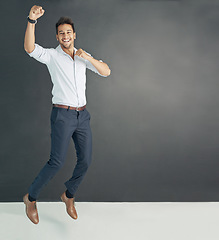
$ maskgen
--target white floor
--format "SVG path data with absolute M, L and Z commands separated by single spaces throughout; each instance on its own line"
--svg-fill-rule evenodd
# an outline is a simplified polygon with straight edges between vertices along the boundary
M 89 203 L 83 202 L 75 203 L 79 217 L 76 221 L 71 219 L 66 213 L 64 204 L 60 202 L 54 203 L 49 203 L 39 202 L 38 209 L 41 222 L 37 225 L 32 224 L 26 216 L 24 210 L 24 203 L 0 203 L 0 239 L 5 240 L 62 240 L 66 239 L 81 240 L 160 240 L 219 240 L 219 203 Z

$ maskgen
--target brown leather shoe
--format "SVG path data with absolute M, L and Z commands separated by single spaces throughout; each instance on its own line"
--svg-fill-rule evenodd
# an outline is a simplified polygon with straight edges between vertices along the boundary
M 38 224 L 39 223 L 39 219 L 36 205 L 36 201 L 30 202 L 28 198 L 28 194 L 26 194 L 23 198 L 24 203 L 26 206 L 26 214 L 29 219 L 35 224 Z
M 74 204 L 74 198 L 67 198 L 65 191 L 61 196 L 61 200 L 66 204 L 66 210 L 70 217 L 71 217 L 76 220 L 78 218 L 76 210 Z

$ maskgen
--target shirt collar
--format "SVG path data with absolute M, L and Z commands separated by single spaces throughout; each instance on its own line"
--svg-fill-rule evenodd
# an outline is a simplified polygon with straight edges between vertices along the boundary
M 64 52 L 60 45 L 60 43 L 56 48 L 57 51 L 63 54 L 67 54 L 68 56 L 68 54 Z M 75 54 L 77 50 L 74 46 L 74 52 Z

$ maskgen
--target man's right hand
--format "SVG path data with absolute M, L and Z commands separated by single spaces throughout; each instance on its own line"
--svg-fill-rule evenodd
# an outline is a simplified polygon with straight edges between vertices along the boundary
M 40 6 L 38 6 L 34 5 L 31 9 L 29 13 L 29 17 L 31 20 L 35 20 L 39 18 L 44 14 L 45 10 Z

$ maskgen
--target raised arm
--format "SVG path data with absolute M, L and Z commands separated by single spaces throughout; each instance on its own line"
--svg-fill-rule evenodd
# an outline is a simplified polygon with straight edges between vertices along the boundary
M 35 23 L 30 23 L 28 20 L 28 22 L 25 34 L 24 43 L 24 48 L 26 52 L 30 53 L 34 50 L 35 46 Z M 43 9 L 41 6 L 38 6 L 34 5 L 31 9 L 29 13 L 29 19 L 34 20 L 36 20 L 43 15 L 45 11 Z

